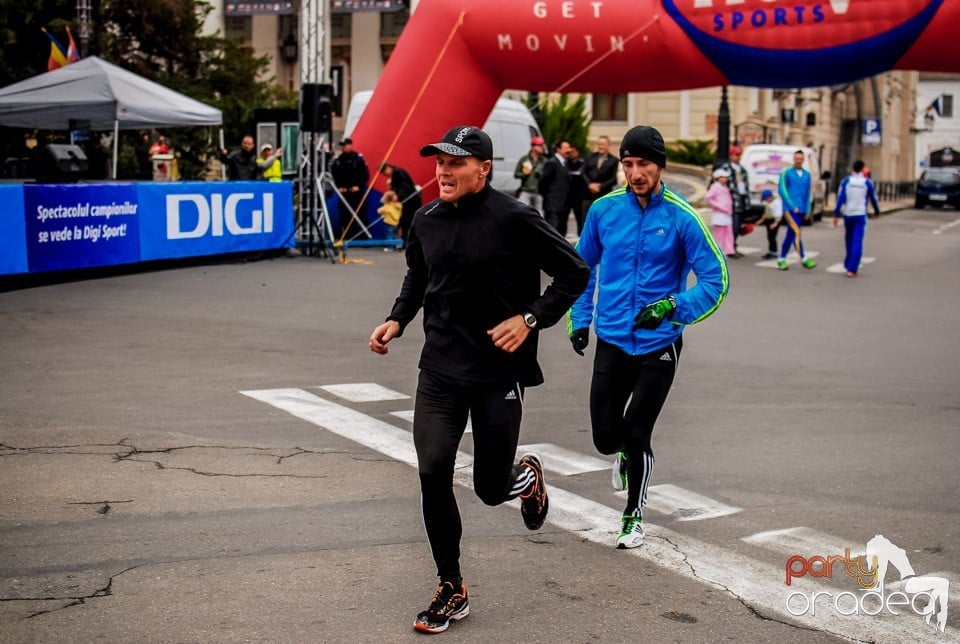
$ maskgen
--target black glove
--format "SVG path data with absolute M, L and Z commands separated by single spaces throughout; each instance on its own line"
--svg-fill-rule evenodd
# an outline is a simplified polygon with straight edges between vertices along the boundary
M 635 318 L 633 330 L 642 329 L 655 329 L 668 317 L 672 314 L 676 307 L 675 299 L 671 296 L 653 302 L 643 307 Z
M 574 330 L 569 337 L 574 351 L 578 354 L 582 356 L 584 355 L 584 350 L 589 344 L 589 328 L 580 328 Z

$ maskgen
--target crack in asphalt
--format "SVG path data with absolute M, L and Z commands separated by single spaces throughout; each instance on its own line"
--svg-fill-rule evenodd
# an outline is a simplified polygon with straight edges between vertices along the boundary
M 125 573 L 141 567 L 146 564 L 139 564 L 122 570 L 110 576 L 106 584 L 103 588 L 98 589 L 87 595 L 75 596 L 51 597 L 33 597 L 11 598 L 0 597 L 0 602 L 35 601 L 70 601 L 59 607 L 34 612 L 23 619 L 29 619 L 59 611 L 75 606 L 85 604 L 86 600 L 110 596 L 113 594 L 112 589 L 113 580 Z
M 111 503 L 117 504 L 124 503 L 132 503 L 133 500 L 114 501 L 106 500 L 101 501 L 71 502 L 68 505 L 98 505 L 102 506 L 98 510 L 98 514 L 108 514 L 112 507 Z
M 329 478 L 325 475 L 317 475 L 274 473 L 234 473 L 210 471 L 192 467 L 177 466 L 166 464 L 148 457 L 155 454 L 172 454 L 179 451 L 190 450 L 241 450 L 259 452 L 250 456 L 265 456 L 272 457 L 277 465 L 282 465 L 286 459 L 311 454 L 321 455 L 330 454 L 352 454 L 343 450 L 311 450 L 296 446 L 287 450 L 249 446 L 190 445 L 149 449 L 140 449 L 130 442 L 127 437 L 115 443 L 100 443 L 19 447 L 11 444 L 0 442 L 0 458 L 7 456 L 64 454 L 69 455 L 102 455 L 103 452 L 71 451 L 98 448 L 123 448 L 113 454 L 113 460 L 117 462 L 126 461 L 144 463 L 152 463 L 158 470 L 181 470 L 201 476 L 243 478 L 257 477 L 266 478 L 315 479 Z M 101 514 L 109 513 L 109 506 L 100 509 Z M 90 502 L 90 504 L 104 504 L 107 502 Z
M 764 621 L 781 624 L 795 629 L 817 633 L 825 633 L 846 639 L 850 638 L 828 630 L 818 629 L 792 623 L 765 615 L 741 596 L 724 584 L 717 581 L 700 576 L 693 564 L 689 560 L 687 554 L 675 543 L 665 536 L 652 536 L 651 538 L 659 539 L 669 544 L 682 558 L 683 562 L 689 569 L 694 577 L 718 588 L 730 595 L 740 603 L 755 617 Z M 873 644 L 865 640 L 852 639 L 852 641 L 864 644 Z

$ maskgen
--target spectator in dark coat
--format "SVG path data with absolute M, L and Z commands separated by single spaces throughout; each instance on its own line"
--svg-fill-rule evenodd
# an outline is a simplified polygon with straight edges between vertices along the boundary
M 365 218 L 361 208 L 365 194 L 365 189 L 370 177 L 369 170 L 364 156 L 353 149 L 352 139 L 346 138 L 340 141 L 341 153 L 331 164 L 331 173 L 335 183 L 344 200 L 349 205 L 349 209 L 340 207 L 340 222 L 345 231 L 343 236 L 348 239 L 352 238 L 360 229 L 360 224 L 366 224 Z M 350 209 L 356 214 L 356 218 L 351 214 Z
M 220 151 L 221 160 L 226 166 L 228 180 L 246 180 L 251 181 L 259 179 L 259 171 L 256 162 L 257 156 L 253 136 L 245 135 L 242 140 L 240 149 L 228 154 L 226 148 Z
M 544 217 L 562 236 L 566 235 L 569 204 L 570 176 L 567 161 L 570 151 L 569 141 L 563 139 L 556 142 L 553 147 L 554 154 L 544 165 L 538 185 L 539 192 L 543 197 L 543 205 Z
M 596 151 L 587 156 L 584 169 L 584 176 L 587 183 L 588 199 L 591 203 L 598 198 L 611 192 L 617 183 L 617 171 L 620 159 L 609 151 L 610 142 L 608 137 L 602 135 L 597 138 Z

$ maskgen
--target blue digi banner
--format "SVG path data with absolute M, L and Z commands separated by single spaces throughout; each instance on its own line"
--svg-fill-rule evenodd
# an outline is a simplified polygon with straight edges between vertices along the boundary
M 0 212 L 0 275 L 9 274 L 26 273 L 29 269 L 27 258 L 26 233 L 25 224 L 23 215 L 24 209 L 23 186 L 18 184 L 0 185 L 0 203 L 4 204 Z
M 24 206 L 21 211 L 25 220 L 29 271 L 34 272 L 53 271 L 139 262 L 139 226 L 140 216 L 135 185 L 129 184 L 50 185 L 23 185 Z
M 145 261 L 203 255 L 275 249 L 294 246 L 294 220 L 292 182 L 198 182 L 158 184 L 137 184 L 142 213 L 140 232 L 140 260 Z

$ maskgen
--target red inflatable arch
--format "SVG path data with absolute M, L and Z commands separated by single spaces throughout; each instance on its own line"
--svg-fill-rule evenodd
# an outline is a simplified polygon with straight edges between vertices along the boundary
M 433 177 L 434 160 L 419 158 L 418 149 L 457 124 L 483 124 L 504 88 L 538 91 L 613 93 L 677 90 L 729 84 L 760 87 L 803 87 L 844 83 L 892 69 L 931 71 L 960 71 L 960 2 L 940 0 L 459 0 L 422 0 L 408 23 L 352 136 L 357 149 L 363 151 L 373 169 L 383 159 L 406 168 L 425 187 Z M 425 190 L 426 199 L 436 195 L 434 185 Z M 382 178 L 374 186 L 383 190 Z

